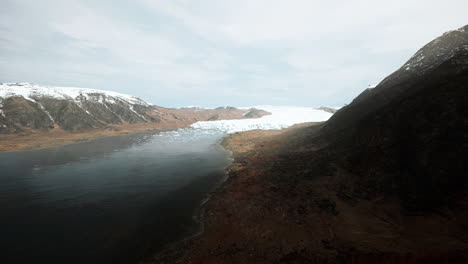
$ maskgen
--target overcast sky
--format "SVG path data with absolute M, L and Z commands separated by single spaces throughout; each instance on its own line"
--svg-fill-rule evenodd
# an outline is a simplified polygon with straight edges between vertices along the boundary
M 458 28 L 468 23 L 468 0 L 424 1 L 401 0 L 383 1 L 371 1 L 341 0 L 337 1 L 289 0 L 164 0 L 101 1 L 87 0 L 77 1 L 55 0 L 0 0 L 0 82 L 30 82 L 48 85 L 85 87 L 116 91 L 137 96 L 151 103 L 166 106 L 182 106 L 187 105 L 210 106 L 226 105 L 243 106 L 264 104 L 310 106 L 340 106 L 350 101 L 368 85 L 377 83 L 400 66 L 423 45 L 446 31 Z

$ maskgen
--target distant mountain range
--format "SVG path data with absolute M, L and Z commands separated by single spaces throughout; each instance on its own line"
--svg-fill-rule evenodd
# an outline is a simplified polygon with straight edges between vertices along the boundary
M 198 121 L 257 118 L 271 113 L 258 109 L 240 109 L 232 107 L 221 107 L 214 109 L 206 109 L 190 107 L 186 108 L 166 108 L 150 104 L 141 99 L 132 96 L 109 91 L 81 88 L 44 86 L 28 83 L 0 83 L 0 151 L 36 148 L 52 146 L 76 142 L 98 137 L 152 130 L 166 130 L 187 127 Z
M 163 129 L 168 124 L 172 124 L 176 127 L 202 120 L 257 118 L 269 113 L 258 109 L 239 109 L 232 107 L 222 107 L 214 109 L 186 108 L 173 109 L 152 105 L 136 97 L 114 92 L 82 88 L 58 87 L 49 87 L 26 83 L 5 83 L 0 85 L 0 133 L 6 134 L 27 132 L 37 130 L 47 131 L 57 128 L 72 132 L 79 132 L 97 129 L 119 129 L 119 126 L 141 123 L 146 123 L 156 127 L 159 123 Z

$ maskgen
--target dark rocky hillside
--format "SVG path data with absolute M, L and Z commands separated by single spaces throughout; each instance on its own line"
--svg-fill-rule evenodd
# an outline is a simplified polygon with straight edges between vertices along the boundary
M 468 25 L 457 30 L 446 33 L 422 48 L 402 67 L 374 88 L 366 90 L 347 106 L 342 108 L 324 124 L 306 124 L 281 131 L 251 131 L 232 135 L 222 143 L 233 152 L 235 160 L 228 170 L 229 178 L 205 206 L 203 234 L 181 246 L 181 250 L 169 250 L 159 254 L 155 263 L 281 263 L 468 263 L 468 179 L 466 171 L 467 127 L 468 102 L 465 95 L 468 87 Z
M 341 130 L 356 122 L 360 119 L 365 118 L 368 114 L 385 107 L 389 103 L 393 102 L 399 98 L 406 97 L 419 91 L 424 86 L 416 85 L 429 76 L 432 76 L 432 72 L 442 64 L 468 50 L 468 25 L 456 30 L 447 32 L 429 43 L 422 48 L 414 55 L 399 69 L 387 77 L 374 88 L 368 89 L 354 99 L 352 103 L 340 109 L 327 123 L 325 129 L 330 131 L 333 126 L 333 130 Z
M 381 192 L 394 193 L 398 194 L 403 204 L 409 208 L 420 209 L 430 209 L 446 201 L 444 197 L 458 191 L 465 191 L 468 180 L 464 164 L 465 160 L 466 140 L 467 102 L 465 94 L 468 87 L 468 25 L 458 30 L 449 32 L 423 47 L 404 66 L 381 82 L 377 87 L 360 95 L 352 103 L 336 113 L 325 125 L 322 132 L 331 144 L 329 155 L 339 157 L 339 164 L 360 178 L 355 193 L 365 193 L 364 197 L 370 198 Z

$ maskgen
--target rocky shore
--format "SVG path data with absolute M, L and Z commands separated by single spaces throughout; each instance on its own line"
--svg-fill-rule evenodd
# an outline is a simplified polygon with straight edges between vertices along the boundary
M 305 123 L 281 130 L 258 130 L 232 134 L 222 141 L 223 147 L 232 151 L 233 163 L 227 170 L 229 176 L 225 183 L 214 192 L 204 207 L 202 220 L 204 225 L 203 233 L 159 254 L 152 263 L 342 263 L 466 263 L 468 259 L 468 245 L 464 236 L 463 225 L 468 219 L 468 204 L 462 196 L 451 197 L 455 210 L 445 208 L 441 211 L 417 211 L 405 209 L 396 195 L 380 195 L 369 200 L 342 188 L 354 186 L 353 175 L 336 167 L 336 172 L 323 165 L 323 155 L 318 155 L 327 145 L 326 141 L 320 139 L 318 133 L 323 125 L 316 123 Z
M 210 199 L 201 207 L 199 219 L 203 231 L 192 237 L 170 246 L 165 250 L 157 254 L 154 259 L 147 263 L 222 263 L 226 262 L 231 263 L 243 263 L 248 260 L 243 257 L 229 260 L 229 256 L 233 255 L 235 250 L 238 254 L 246 246 L 243 236 L 242 226 L 251 225 L 253 218 L 258 217 L 257 213 L 261 211 L 254 212 L 251 207 L 242 208 L 243 204 L 253 195 L 264 190 L 259 181 L 260 171 L 269 165 L 265 163 L 256 163 L 252 157 L 260 158 L 256 155 L 270 151 L 274 151 L 278 143 L 285 139 L 291 132 L 300 127 L 313 127 L 320 123 L 304 123 L 280 130 L 255 130 L 231 134 L 225 137 L 220 143 L 222 147 L 231 152 L 232 163 L 226 170 L 228 177 L 222 185 L 210 194 Z M 228 248 L 224 248 L 226 243 L 232 243 Z

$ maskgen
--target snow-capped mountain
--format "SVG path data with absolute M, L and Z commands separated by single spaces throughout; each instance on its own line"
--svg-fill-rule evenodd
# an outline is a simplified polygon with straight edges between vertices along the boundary
M 0 83 L 0 97 L 4 98 L 14 96 L 21 96 L 28 100 L 33 101 L 38 97 L 46 97 L 58 99 L 71 100 L 75 101 L 76 103 L 80 103 L 86 100 L 96 101 L 102 103 L 115 103 L 118 101 L 122 101 L 128 104 L 149 105 L 139 98 L 132 96 L 120 93 L 95 89 L 70 87 L 59 87 L 45 86 L 28 83 Z
M 67 131 L 76 132 L 95 129 L 107 129 L 111 130 L 118 129 L 118 126 L 140 123 L 150 124 L 152 129 L 156 126 L 164 129 L 185 126 L 198 121 L 205 120 L 256 118 L 269 113 L 255 109 L 220 108 L 214 109 L 192 109 L 188 108 L 172 109 L 152 105 L 136 97 L 115 92 L 83 88 L 42 86 L 28 83 L 2 83 L 0 87 L 0 133 L 17 133 L 29 130 L 49 130 L 53 128 L 59 128 Z
M 33 129 L 49 129 L 58 126 L 64 130 L 77 131 L 85 129 L 102 128 L 110 124 L 134 123 L 143 122 L 159 122 L 158 118 L 147 113 L 151 110 L 151 105 L 138 98 L 118 93 L 85 88 L 53 87 L 43 86 L 27 83 L 6 83 L 0 85 L 0 107 L 1 111 L 0 122 L 0 129 L 4 132 L 15 132 L 23 127 Z

